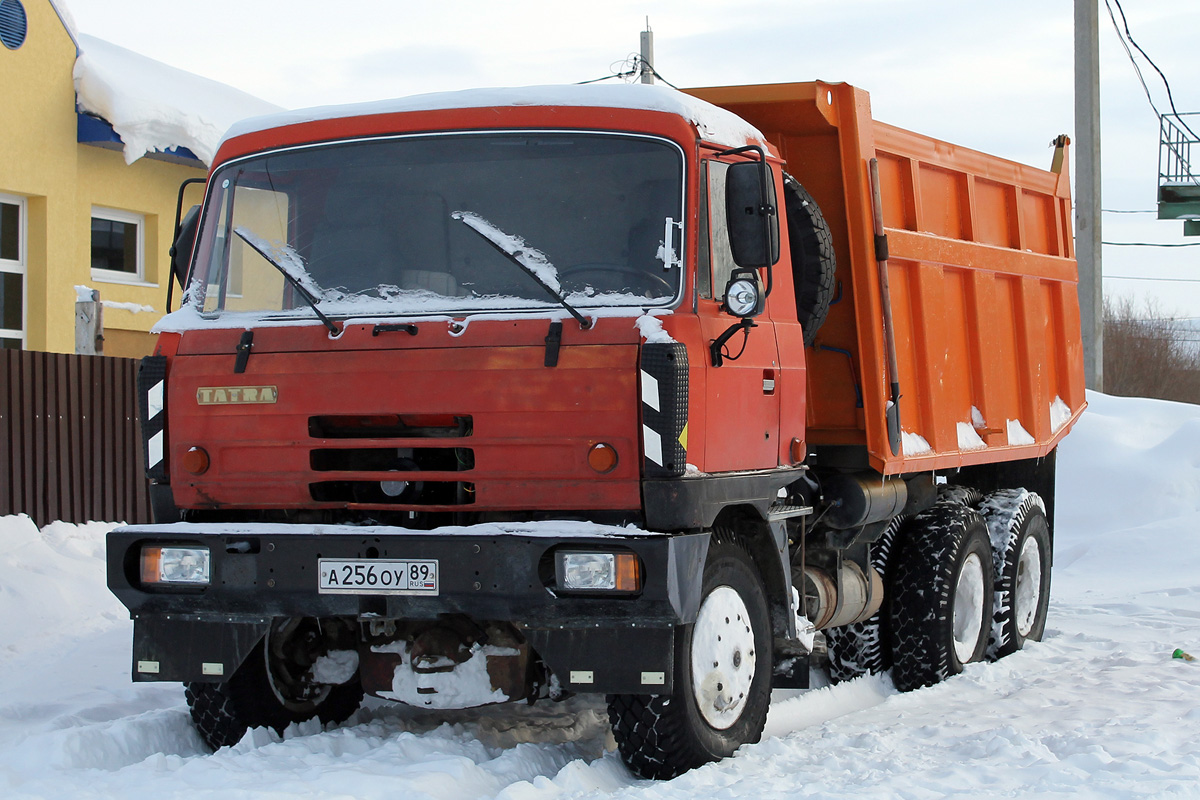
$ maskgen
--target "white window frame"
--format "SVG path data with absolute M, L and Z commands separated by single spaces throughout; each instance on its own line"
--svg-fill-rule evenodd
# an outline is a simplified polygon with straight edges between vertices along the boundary
M 28 319 L 27 233 L 28 217 L 25 197 L 5 194 L 0 194 L 0 202 L 18 206 L 18 260 L 0 259 L 0 273 L 19 274 L 22 278 L 22 289 L 21 308 L 22 326 L 21 330 L 4 328 L 0 328 L 0 339 L 19 340 L 21 349 L 26 350 Z
M 91 268 L 91 276 L 94 281 L 143 285 L 147 285 L 145 274 L 145 215 L 121 210 L 97 206 L 92 206 L 88 222 L 89 264 L 91 255 L 91 220 L 97 218 L 108 221 L 137 225 L 136 258 L 136 272 L 131 273 L 114 270 Z

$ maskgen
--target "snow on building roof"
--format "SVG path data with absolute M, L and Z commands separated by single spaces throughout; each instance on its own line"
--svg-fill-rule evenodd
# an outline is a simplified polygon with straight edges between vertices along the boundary
M 279 112 L 281 108 L 229 86 L 167 65 L 87 34 L 76 34 L 80 51 L 73 73 L 78 105 L 81 111 L 99 116 L 110 123 L 123 142 L 126 163 L 132 163 L 147 153 L 185 147 L 207 164 L 211 162 L 224 133 L 234 122 L 245 117 Z
M 662 85 L 622 84 L 537 86 L 514 88 L 488 88 L 426 94 L 364 103 L 308 108 L 241 120 L 227 131 L 226 139 L 270 128 L 328 119 L 416 111 L 523 106 L 555 106 L 617 108 L 659 111 L 676 114 L 691 121 L 705 140 L 731 147 L 766 142 L 765 136 L 753 126 L 733 113 L 700 99 Z

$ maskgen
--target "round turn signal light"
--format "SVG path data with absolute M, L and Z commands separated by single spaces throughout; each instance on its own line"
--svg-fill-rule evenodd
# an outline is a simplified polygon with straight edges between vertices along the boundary
M 597 443 L 590 448 L 587 458 L 589 466 L 597 472 L 603 474 L 611 472 L 616 466 L 618 462 L 618 454 L 614 447 L 605 443 Z
M 187 471 L 195 475 L 199 475 L 204 473 L 210 468 L 210 458 L 206 451 L 202 448 L 193 446 L 186 451 L 181 460 L 182 467 Z

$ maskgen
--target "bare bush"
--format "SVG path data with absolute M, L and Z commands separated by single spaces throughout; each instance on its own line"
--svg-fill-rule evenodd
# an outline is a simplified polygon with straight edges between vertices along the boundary
M 1179 319 L 1166 317 L 1152 301 L 1138 307 L 1128 298 L 1114 299 L 1106 297 L 1104 313 L 1104 390 L 1108 394 L 1156 398 L 1200 404 L 1200 343 L 1189 340 L 1200 339 L 1200 329 L 1186 328 Z

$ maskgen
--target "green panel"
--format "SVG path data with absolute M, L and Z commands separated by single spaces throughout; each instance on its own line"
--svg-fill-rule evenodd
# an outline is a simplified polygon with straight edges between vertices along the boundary
M 1158 219 L 1178 219 L 1182 217 L 1195 216 L 1200 217 L 1200 200 L 1192 202 L 1168 202 L 1160 200 L 1158 204 Z
M 1184 236 L 1200 236 L 1200 220 L 1186 220 L 1184 224 Z

